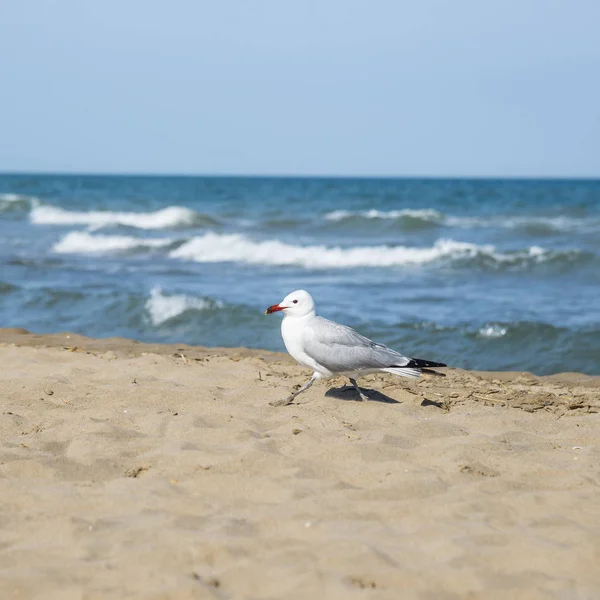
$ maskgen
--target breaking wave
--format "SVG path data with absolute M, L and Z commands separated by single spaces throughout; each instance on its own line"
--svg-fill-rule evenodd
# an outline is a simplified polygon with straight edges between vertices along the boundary
M 508 330 L 507 326 L 505 326 L 495 323 L 491 324 L 487 324 L 480 328 L 477 332 L 478 336 L 485 338 L 498 338 L 506 335 Z
M 40 205 L 40 200 L 33 196 L 24 195 L 12 193 L 0 193 L 0 213 L 13 212 L 23 212 L 28 211 Z
M 447 261 L 494 268 L 527 266 L 555 260 L 575 260 L 583 254 L 579 251 L 552 251 L 536 246 L 521 250 L 501 252 L 491 245 L 480 245 L 448 239 L 440 239 L 431 247 L 387 246 L 367 246 L 344 248 L 340 247 L 291 245 L 277 240 L 254 241 L 242 235 L 208 233 L 202 236 L 195 237 L 169 252 L 169 257 L 205 263 L 232 262 L 286 266 L 298 266 L 315 269 L 334 268 L 385 267 L 421 265 L 441 261 Z
M 440 239 L 434 246 L 423 248 L 400 246 L 393 247 L 383 246 L 368 246 L 347 248 L 320 246 L 300 246 L 288 244 L 277 240 L 254 241 L 240 234 L 222 234 L 208 233 L 202 236 L 195 237 L 170 252 L 169 257 L 200 262 L 239 262 L 251 264 L 265 264 L 283 266 L 297 266 L 320 269 L 325 268 L 386 267 L 401 265 L 417 265 L 431 262 L 443 257 L 473 256 L 478 252 L 479 246 L 473 244 Z
M 325 214 L 324 219 L 329 222 L 345 224 L 359 224 L 363 222 L 387 220 L 396 222 L 404 228 L 409 229 L 418 229 L 443 225 L 446 218 L 441 212 L 433 209 L 406 209 L 387 211 L 382 211 L 374 209 L 360 211 L 336 210 Z
M 160 325 L 189 311 L 200 311 L 223 308 L 223 302 L 216 300 L 186 295 L 165 295 L 160 287 L 156 287 L 151 290 L 150 296 L 145 305 L 146 310 L 150 318 L 151 323 L 156 326 Z
M 364 211 L 355 212 L 344 210 L 338 210 L 325 214 L 326 220 L 339 221 L 358 217 L 369 219 L 397 219 L 405 217 L 417 218 L 427 220 L 440 221 L 444 219 L 444 215 L 438 211 L 433 209 L 406 209 L 387 211 L 382 211 L 374 209 Z
M 323 218 L 329 222 L 348 224 L 373 221 L 397 221 L 404 229 L 414 229 L 443 226 L 462 228 L 489 228 L 520 229 L 532 234 L 538 234 L 558 232 L 587 232 L 600 231 L 600 218 L 594 217 L 578 218 L 564 215 L 552 216 L 530 216 L 508 215 L 469 217 L 463 217 L 448 215 L 431 208 L 421 209 L 407 209 L 384 211 L 373 209 L 361 211 L 337 210 L 325 214 Z
M 188 208 L 179 206 L 170 206 L 154 212 L 135 212 L 91 211 L 72 211 L 50 205 L 38 205 L 31 210 L 30 219 L 32 223 L 40 225 L 86 225 L 94 229 L 119 225 L 148 230 L 186 228 L 217 225 L 218 221 L 208 215 L 198 213 Z
M 422 247 L 381 245 L 348 247 L 317 245 L 294 245 L 274 239 L 266 240 L 254 240 L 242 234 L 220 234 L 212 232 L 186 239 L 168 238 L 149 238 L 121 235 L 108 235 L 82 231 L 73 231 L 66 235 L 52 247 L 54 252 L 64 254 L 92 254 L 155 251 L 164 251 L 169 258 L 204 263 L 234 263 L 279 266 L 293 266 L 311 269 L 379 268 L 438 264 L 469 268 L 473 267 L 491 270 L 512 269 L 523 270 L 538 265 L 550 264 L 559 265 L 570 265 L 578 261 L 589 261 L 595 259 L 595 255 L 577 250 L 550 250 L 535 245 L 524 249 L 501 251 L 492 245 L 483 245 L 440 238 L 431 246 Z

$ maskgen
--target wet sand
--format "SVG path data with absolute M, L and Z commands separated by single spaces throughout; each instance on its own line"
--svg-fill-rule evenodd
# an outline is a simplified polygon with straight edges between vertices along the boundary
M 398 379 L 392 376 L 368 376 L 359 381 L 373 399 L 358 403 L 355 392 L 335 390 L 346 381 L 318 382 L 291 406 L 274 408 L 268 402 L 284 397 L 311 375 L 285 355 L 259 351 L 145 344 L 119 339 L 95 340 L 71 334 L 39 335 L 6 328 L 0 332 L 0 599 L 70 600 L 103 598 L 186 599 L 422 598 L 428 600 L 474 598 L 555 598 L 594 599 L 600 597 L 600 377 L 568 374 L 540 378 L 521 373 L 480 373 L 449 369 L 447 378 Z

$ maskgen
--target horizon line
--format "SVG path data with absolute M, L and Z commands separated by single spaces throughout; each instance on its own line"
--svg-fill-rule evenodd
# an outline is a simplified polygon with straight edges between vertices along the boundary
M 371 174 L 359 174 L 355 175 L 343 174 L 277 174 L 243 173 L 196 173 L 176 172 L 94 171 L 62 171 L 42 170 L 36 171 L 22 170 L 12 170 L 8 171 L 0 170 L 0 176 L 30 176 L 115 177 L 158 177 L 205 178 L 292 179 L 355 179 L 414 180 L 422 179 L 437 180 L 554 180 L 559 181 L 570 180 L 593 181 L 600 180 L 600 175 L 446 175 L 419 174 L 409 175 Z

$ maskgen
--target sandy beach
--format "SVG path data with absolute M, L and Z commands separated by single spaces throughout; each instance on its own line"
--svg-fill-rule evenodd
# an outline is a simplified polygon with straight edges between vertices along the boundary
M 390 376 L 369 376 L 360 381 L 373 400 L 359 403 L 354 392 L 335 391 L 346 381 L 319 382 L 287 408 L 269 406 L 311 375 L 285 355 L 259 351 L 144 344 L 122 339 L 95 340 L 72 334 L 38 335 L 13 328 L 0 331 L 1 383 L 0 448 L 0 598 L 48 600 L 110 599 L 281 598 L 418 598 L 436 600 L 468 598 L 591 599 L 600 597 L 600 378 L 571 373 L 541 378 L 523 373 L 480 373 L 449 369 L 447 377 L 404 380 Z

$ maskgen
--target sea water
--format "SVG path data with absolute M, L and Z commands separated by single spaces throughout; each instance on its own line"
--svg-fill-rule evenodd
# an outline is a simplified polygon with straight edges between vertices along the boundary
M 277 316 L 265 317 L 264 309 L 295 289 L 304 288 L 314 296 L 319 314 L 340 321 L 408 355 L 473 369 L 530 371 L 539 374 L 574 371 L 600 375 L 600 180 L 375 179 L 20 175 L 0 175 L 0 325 L 42 332 L 72 331 L 95 337 L 122 336 L 140 340 L 284 350 Z

